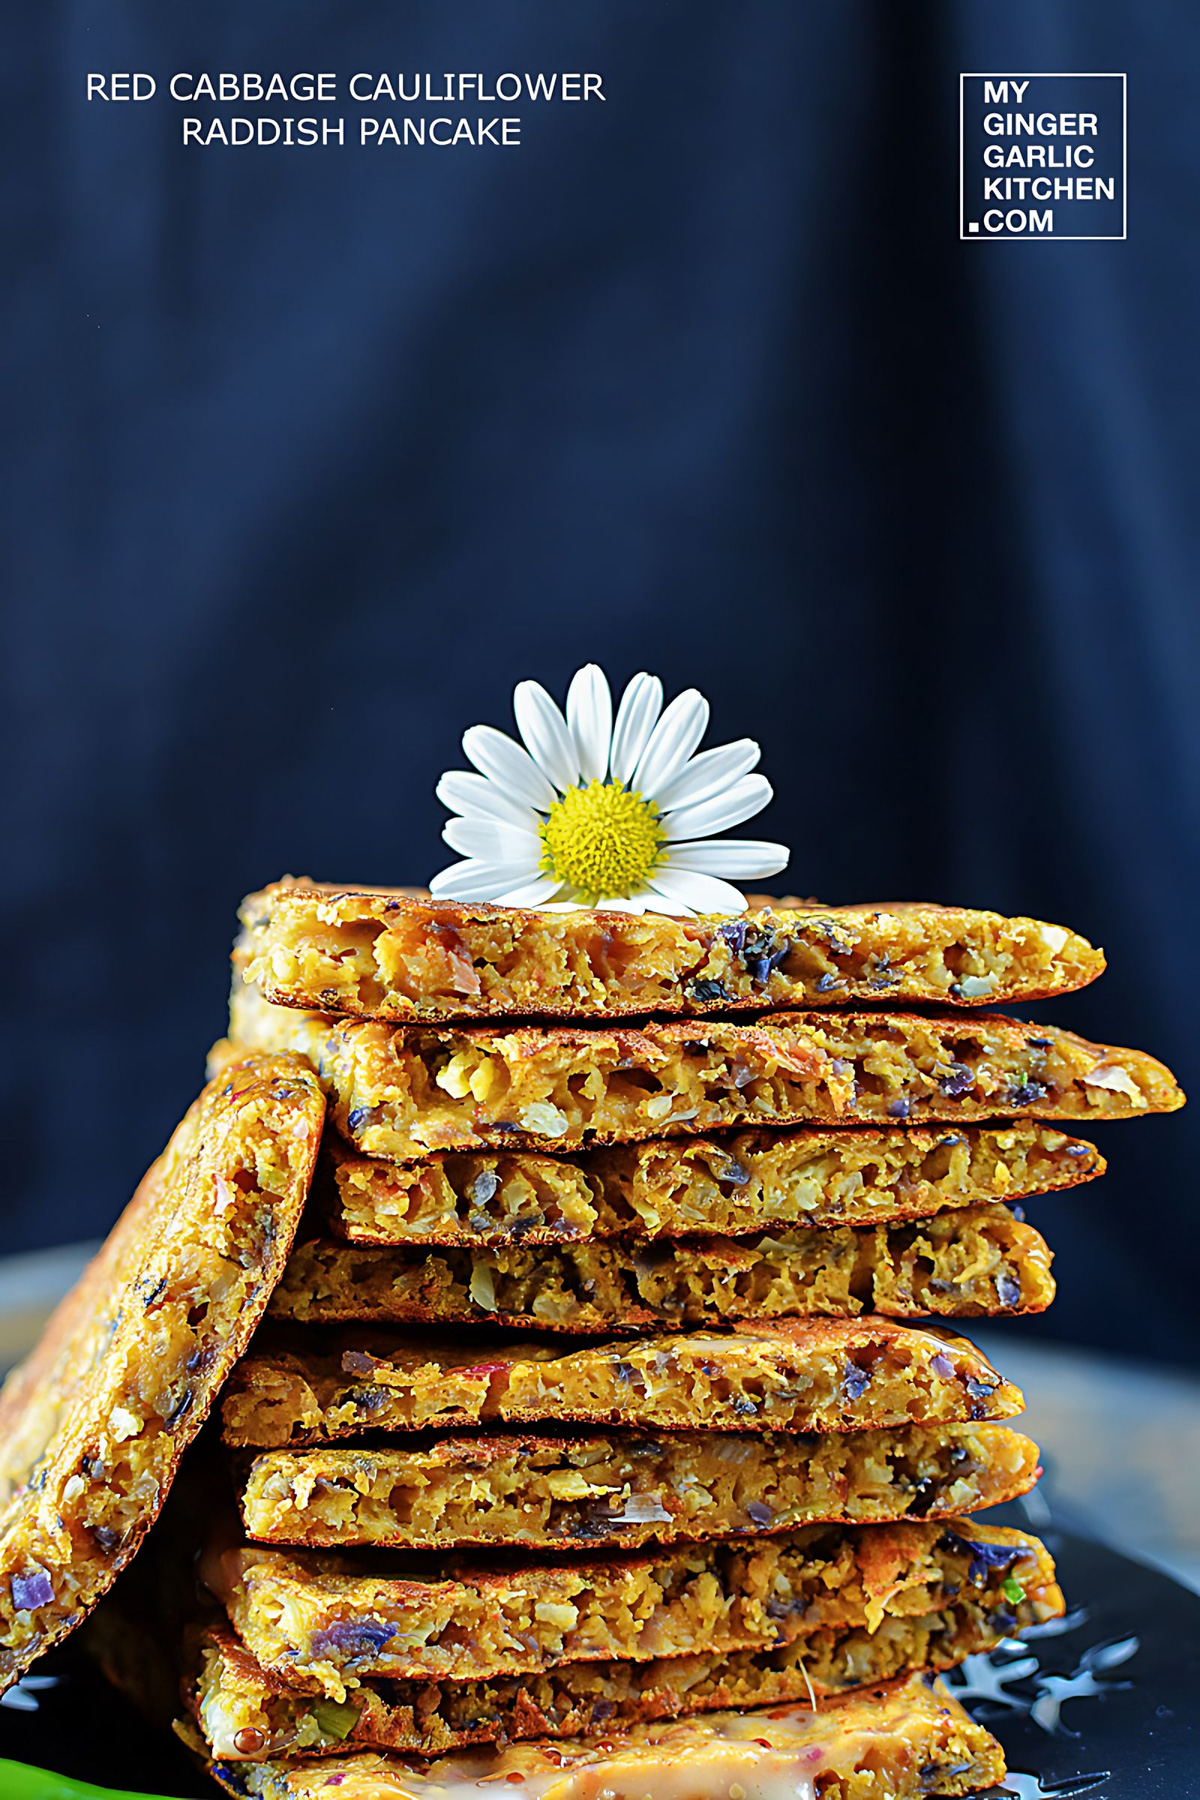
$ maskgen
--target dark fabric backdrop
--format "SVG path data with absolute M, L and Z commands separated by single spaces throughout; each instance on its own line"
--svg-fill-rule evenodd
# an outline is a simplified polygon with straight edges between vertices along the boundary
M 761 829 L 795 845 L 788 885 L 830 899 L 930 896 L 1067 920 L 1107 946 L 1112 972 L 1052 1015 L 1084 1032 L 1151 1047 L 1195 1085 L 1197 829 L 1197 148 L 1200 13 L 1189 0 L 1009 0 L 1005 7 L 856 0 L 357 0 L 356 4 L 47 0 L 12 17 L 5 67 L 8 424 L 4 888 L 3 1247 L 13 1251 L 104 1231 L 200 1082 L 205 1048 L 222 1028 L 227 948 L 239 895 L 287 870 L 347 881 L 420 881 L 446 860 L 433 786 L 468 722 L 508 724 L 511 683 L 533 673 L 558 692 L 584 659 L 708 691 L 715 740 L 756 733 L 778 796 Z M 87 69 L 600 70 L 606 104 L 527 108 L 520 150 L 183 151 L 177 107 L 84 104 Z M 1129 71 L 1129 241 L 967 244 L 957 241 L 957 73 L 1016 69 Z M 1057 1249 L 1061 1299 L 1039 1330 L 1181 1358 L 1195 1357 L 1194 1117 L 1103 1130 L 1108 1180 L 1031 1209 Z

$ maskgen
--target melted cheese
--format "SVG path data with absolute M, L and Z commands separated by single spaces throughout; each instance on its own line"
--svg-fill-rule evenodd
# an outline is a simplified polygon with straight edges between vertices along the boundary
M 816 1779 L 825 1773 L 850 1773 L 865 1755 L 877 1771 L 893 1763 L 896 1777 L 909 1773 L 924 1759 L 920 1746 L 938 1702 L 925 1689 L 909 1688 L 878 1702 L 865 1699 L 818 1713 L 795 1706 L 741 1714 L 731 1713 L 636 1727 L 609 1740 L 514 1744 L 501 1752 L 476 1751 L 442 1759 L 420 1774 L 387 1757 L 363 1756 L 342 1764 L 336 1800 L 816 1800 Z M 295 1770 L 289 1774 L 289 1794 L 315 1798 L 321 1781 Z

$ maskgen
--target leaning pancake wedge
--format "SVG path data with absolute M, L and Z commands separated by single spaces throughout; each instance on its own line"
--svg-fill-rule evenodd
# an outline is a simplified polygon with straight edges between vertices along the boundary
M 650 1022 L 642 1026 L 399 1027 L 343 1020 L 269 1005 L 244 986 L 231 1005 L 231 1041 L 215 1047 L 214 1067 L 240 1047 L 301 1052 L 319 1070 L 338 1130 L 365 1154 L 405 1160 L 438 1149 L 522 1148 L 571 1150 L 591 1143 L 626 1142 L 749 1124 L 916 1124 L 1016 1116 L 1058 1120 L 1122 1118 L 1175 1110 L 1184 1098 L 1170 1071 L 1143 1052 L 1092 1044 L 1066 1031 L 993 1014 L 930 1016 L 902 1013 L 779 1013 L 741 1024 L 732 1021 Z
M 661 1012 L 689 1014 L 878 1000 L 932 1004 L 1020 1003 L 1082 987 L 1104 970 L 1104 955 L 1072 930 L 1029 918 L 920 903 L 838 907 L 757 898 L 748 916 L 682 919 L 607 911 L 535 912 L 506 906 L 438 901 L 412 891 L 351 889 L 286 879 L 244 901 L 234 954 L 235 980 L 253 982 L 272 1003 L 360 1017 L 419 1023 L 474 1016 L 616 1017 Z
M 270 1762 L 215 1761 L 210 1772 L 237 1800 L 326 1800 L 332 1791 L 342 1800 L 452 1800 L 452 1796 L 503 1794 L 513 1800 L 629 1800 L 646 1796 L 675 1800 L 732 1795 L 834 1800 L 918 1800 L 927 1795 L 958 1796 L 994 1788 L 1006 1775 L 1002 1748 L 943 1688 L 916 1677 L 889 1690 L 847 1697 L 823 1707 L 775 1707 L 769 1712 L 736 1712 L 657 1724 L 624 1726 L 610 1721 L 614 1708 L 598 1700 L 589 1738 L 512 1743 L 502 1750 L 475 1750 L 420 1767 L 397 1756 L 358 1752 L 315 1763 L 294 1755 Z M 202 1749 L 191 1724 L 179 1728 L 184 1741 Z
M 161 1507 L 183 1451 L 202 1423 L 225 1376 L 245 1347 L 285 1263 L 311 1178 L 325 1109 L 320 1089 L 306 1065 L 295 1056 L 266 1054 L 231 1067 L 199 1097 L 140 1186 L 102 1250 L 57 1310 L 36 1350 L 9 1379 L 0 1398 L 0 1683 L 8 1686 L 34 1658 L 82 1621 L 133 1555 Z
M 468 1426 L 479 1423 L 542 1424 L 555 1420 L 667 1430 L 836 1431 L 1005 1419 L 1022 1411 L 1023 1398 L 968 1341 L 938 1329 L 907 1327 L 885 1317 L 810 1319 L 609 1342 L 563 1353 L 561 1340 L 461 1347 L 367 1331 L 347 1332 L 332 1343 L 260 1341 L 234 1371 L 223 1402 L 226 1441 L 234 1445 L 263 1448 L 332 1441 L 364 1432 Z

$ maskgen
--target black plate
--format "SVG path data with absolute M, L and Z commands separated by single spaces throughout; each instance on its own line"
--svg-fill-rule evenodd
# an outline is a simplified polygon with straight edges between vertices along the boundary
M 1200 1800 L 1200 1598 L 1161 1574 L 1083 1539 L 1050 1531 L 1042 1533 L 1056 1556 L 1071 1611 L 1064 1631 L 1057 1624 L 1022 1645 L 970 1663 L 953 1678 L 976 1715 L 1002 1738 L 1014 1777 L 1005 1790 L 1026 1800 Z M 199 1800 L 214 1800 L 216 1792 L 173 1741 L 154 1733 L 68 1648 L 48 1664 L 62 1677 L 56 1686 L 38 1691 L 36 1712 L 0 1704 L 0 1755 L 120 1789 Z M 995 1690 L 1000 1698 L 981 1697 L 980 1689 Z

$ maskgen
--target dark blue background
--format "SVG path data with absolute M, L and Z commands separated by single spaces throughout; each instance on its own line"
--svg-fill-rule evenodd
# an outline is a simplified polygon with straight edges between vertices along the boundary
M 13 1250 L 101 1232 L 199 1084 L 206 1045 L 221 1030 L 228 945 L 239 894 L 285 871 L 356 881 L 424 879 L 446 859 L 432 787 L 470 721 L 507 724 L 511 682 L 532 673 L 556 690 L 590 657 L 621 681 L 641 666 L 712 695 L 714 741 L 754 732 L 779 796 L 761 828 L 795 845 L 789 885 L 831 899 L 930 895 L 1070 921 L 1108 947 L 1112 973 L 1053 1014 L 1085 1032 L 1151 1047 L 1195 1083 L 1197 887 L 1196 90 L 1200 15 L 1186 0 L 895 5 L 894 0 L 365 0 L 344 4 L 45 0 L 20 14 L 4 64 L 7 423 L 4 980 L 4 1247 Z M 183 151 L 176 106 L 86 106 L 87 69 L 598 69 L 606 105 L 528 108 L 520 150 Z M 958 71 L 1013 67 L 1129 71 L 1129 242 L 961 244 L 957 240 Z M 1032 1209 L 1058 1249 L 1061 1297 L 1043 1330 L 1180 1357 L 1195 1355 L 1196 1123 L 1187 1115 L 1104 1131 L 1109 1180 Z

